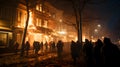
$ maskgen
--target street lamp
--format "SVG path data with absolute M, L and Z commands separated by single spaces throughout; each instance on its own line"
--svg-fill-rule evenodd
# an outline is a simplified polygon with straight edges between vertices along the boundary
M 98 33 L 98 29 L 93 30 L 96 32 L 94 33 Z
M 97 27 L 100 28 L 101 26 L 102 25 L 98 24 Z

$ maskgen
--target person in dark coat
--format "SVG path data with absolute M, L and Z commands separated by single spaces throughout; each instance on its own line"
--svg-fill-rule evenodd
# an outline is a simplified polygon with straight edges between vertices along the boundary
M 44 45 L 45 45 L 45 52 L 48 52 L 48 42 L 46 41 Z
M 103 63 L 103 59 L 102 50 L 103 44 L 101 40 L 99 38 L 95 43 L 94 52 L 95 64 L 96 67 L 102 67 Z
M 38 53 L 40 49 L 40 43 L 36 41 L 34 41 L 33 45 L 35 53 L 35 55 L 38 55 Z
M 16 55 L 18 51 L 19 43 L 18 42 L 15 42 L 14 47 L 15 53 Z
M 104 56 L 105 66 L 108 67 L 108 66 L 115 67 L 120 67 L 120 51 L 118 47 L 114 44 L 111 42 L 110 38 L 105 37 L 103 43 L 104 41 L 104 45 L 102 51 Z
M 55 50 L 55 46 L 56 48 L 54 40 L 51 44 L 52 50 L 53 53 Z
M 93 44 L 87 39 L 85 39 L 85 43 L 83 47 L 83 51 L 85 52 L 85 56 L 87 65 L 87 67 L 93 67 L 94 63 L 93 65 Z
M 26 55 L 28 55 L 30 48 L 30 43 L 27 41 L 25 45 Z
M 60 39 L 57 44 L 57 52 L 58 58 L 62 58 L 63 48 L 64 45 L 62 41 Z
M 71 41 L 71 55 L 74 62 L 75 65 L 76 63 L 76 59 L 77 61 L 78 55 L 77 44 L 73 41 Z

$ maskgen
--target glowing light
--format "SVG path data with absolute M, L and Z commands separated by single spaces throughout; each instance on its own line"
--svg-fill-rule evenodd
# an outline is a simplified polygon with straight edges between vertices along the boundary
M 76 41 L 79 39 L 76 37 L 75 40 Z
M 66 34 L 66 32 L 64 31 L 60 31 L 57 33 L 62 34 Z
M 43 40 L 48 42 L 49 41 L 49 37 L 46 35 L 44 35 L 44 37 L 45 39 Z
M 58 20 L 61 22 L 62 22 L 62 19 Z
M 18 25 L 16 26 L 20 28 L 22 26 Z
M 102 36 L 102 39 L 104 39 L 104 36 Z
M 30 10 L 29 17 L 30 15 L 29 20 L 29 25 L 32 25 L 32 12 Z
M 91 36 L 92 39 L 95 37 Z
M 120 45 L 120 40 L 118 41 L 119 43 Z
M 74 35 L 69 35 L 69 37 L 74 37 Z
M 34 36 L 34 40 L 36 41 L 40 41 L 41 39 L 41 34 L 37 33 L 35 33 Z
M 101 25 L 99 24 L 96 26 L 101 27 Z
M 96 29 L 93 31 L 98 32 L 98 30 Z
M 92 38 L 92 42 L 95 42 L 94 38 L 93 40 Z
M 86 37 L 84 36 L 83 35 L 83 40 L 81 41 L 85 42 Z
M 33 23 L 33 18 L 31 10 L 29 14 L 30 15 L 29 20 L 28 28 L 31 29 L 36 29 L 36 28 Z

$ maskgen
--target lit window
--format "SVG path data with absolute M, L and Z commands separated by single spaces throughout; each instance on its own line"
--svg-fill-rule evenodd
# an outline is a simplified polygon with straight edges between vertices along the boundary
M 41 24 L 42 20 L 38 18 L 36 20 L 36 23 L 37 21 L 36 25 L 41 27 Z
M 42 12 L 42 4 L 40 4 L 40 12 Z
M 39 6 L 37 4 L 36 6 L 36 10 L 39 10 Z
M 44 20 L 44 25 L 42 26 L 47 28 L 48 21 L 46 20 Z
M 18 11 L 18 21 L 21 22 L 21 15 L 22 15 L 21 11 Z

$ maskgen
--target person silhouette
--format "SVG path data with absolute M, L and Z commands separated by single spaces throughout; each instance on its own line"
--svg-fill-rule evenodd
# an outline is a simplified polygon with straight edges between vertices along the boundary
M 105 66 L 111 66 L 114 67 L 112 66 L 116 67 L 120 67 L 120 51 L 118 47 L 114 44 L 111 42 L 110 38 L 105 37 L 103 41 L 104 43 L 103 49 L 102 50 L 104 57 L 105 62 Z

